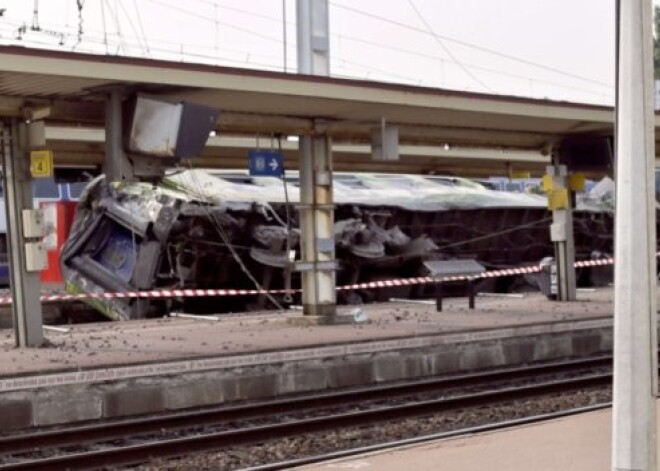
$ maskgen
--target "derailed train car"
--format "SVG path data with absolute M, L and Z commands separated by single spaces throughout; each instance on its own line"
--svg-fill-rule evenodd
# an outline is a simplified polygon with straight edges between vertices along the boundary
M 82 195 L 69 238 L 62 251 L 61 261 L 67 289 L 72 292 L 119 292 L 165 288 L 255 288 L 276 289 L 299 286 L 299 278 L 288 269 L 291 251 L 299 251 L 298 215 L 295 209 L 300 197 L 295 179 L 268 178 L 190 169 L 170 173 L 156 185 L 148 183 L 108 183 L 101 177 L 91 183 Z M 334 182 L 336 255 L 339 261 L 338 284 L 425 275 L 423 260 L 472 257 L 491 269 L 534 263 L 554 254 L 548 230 L 551 217 L 543 195 L 494 191 L 470 180 L 434 176 L 338 174 Z M 270 302 L 265 296 L 238 296 L 197 299 L 93 299 L 88 302 L 109 317 L 118 320 L 160 315 L 182 302 L 185 310 L 223 312 L 268 307 Z M 575 216 L 575 240 L 578 259 L 612 252 L 612 219 L 607 192 L 580 201 Z M 415 286 L 369 291 L 341 292 L 339 302 L 366 302 L 395 296 L 422 296 L 429 287 Z

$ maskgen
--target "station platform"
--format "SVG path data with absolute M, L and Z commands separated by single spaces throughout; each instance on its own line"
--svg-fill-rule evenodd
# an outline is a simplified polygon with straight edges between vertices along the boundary
M 295 468 L 300 471 L 326 471 L 336 469 L 395 471 L 410 469 L 417 471 L 449 470 L 454 471 L 528 471 L 600 471 L 611 469 L 611 439 L 612 435 L 611 408 L 530 425 L 526 425 L 501 431 L 484 433 L 435 441 L 419 445 L 414 445 L 323 463 Z
M 0 430 L 88 421 L 215 405 L 229 402 L 451 374 L 544 361 L 610 353 L 612 346 L 612 291 L 610 287 L 578 292 L 578 302 L 556 303 L 536 293 L 510 297 L 478 297 L 475 310 L 468 310 L 466 298 L 447 299 L 440 313 L 433 303 L 394 301 L 382 304 L 338 307 L 339 313 L 356 318 L 356 323 L 340 325 L 308 325 L 300 323 L 301 311 L 269 312 L 217 316 L 218 320 L 172 317 L 137 321 L 70 325 L 63 331 L 45 330 L 48 343 L 43 348 L 15 349 L 12 329 L 0 329 L 0 418 Z

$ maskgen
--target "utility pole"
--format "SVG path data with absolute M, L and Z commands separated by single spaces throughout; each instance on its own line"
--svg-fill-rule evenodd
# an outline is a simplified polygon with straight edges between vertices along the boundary
M 654 178 L 654 117 L 653 113 L 652 0 L 626 0 L 617 2 L 618 32 L 616 162 L 615 278 L 614 301 L 614 350 L 612 471 L 655 471 L 657 462 L 656 451 L 656 406 L 657 386 L 656 257 Z

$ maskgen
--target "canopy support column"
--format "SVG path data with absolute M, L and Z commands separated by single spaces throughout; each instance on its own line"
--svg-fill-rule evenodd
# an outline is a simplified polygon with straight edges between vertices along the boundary
M 618 72 L 616 144 L 615 281 L 614 296 L 614 349 L 612 471 L 655 471 L 657 467 L 656 411 L 658 378 L 657 310 L 656 247 L 654 164 L 653 63 L 652 23 L 653 13 L 651 0 L 628 0 L 618 2 Z
M 30 149 L 45 145 L 44 127 L 43 122 L 21 123 L 17 118 L 0 123 L 2 135 L 3 182 L 5 201 L 11 291 L 12 295 L 12 309 L 16 346 L 21 347 L 37 347 L 43 345 L 42 308 L 40 298 L 41 287 L 39 270 L 27 270 L 26 241 L 23 224 L 24 210 L 33 210 L 33 199 L 30 169 Z

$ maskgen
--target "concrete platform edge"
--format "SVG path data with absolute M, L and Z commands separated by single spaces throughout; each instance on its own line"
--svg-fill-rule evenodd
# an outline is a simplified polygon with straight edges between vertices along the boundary
M 12 378 L 0 379 L 0 410 L 13 410 L 12 420 L 0 422 L 0 430 L 79 422 L 214 405 L 235 401 L 272 397 L 289 394 L 397 381 L 558 359 L 610 353 L 612 346 L 611 321 L 600 320 L 580 323 L 578 328 L 575 323 L 495 329 L 487 331 L 426 336 L 269 352 L 121 367 L 113 367 Z

